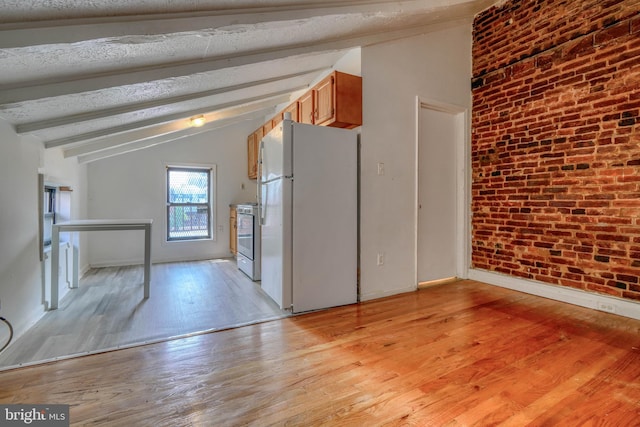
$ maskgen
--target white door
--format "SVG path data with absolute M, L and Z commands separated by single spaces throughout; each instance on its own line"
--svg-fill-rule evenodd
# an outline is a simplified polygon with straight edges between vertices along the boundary
M 458 198 L 457 187 L 456 146 L 459 142 L 460 134 L 463 130 L 462 114 L 450 113 L 422 107 L 418 110 L 418 227 L 417 250 L 417 275 L 418 283 L 447 279 L 456 277 L 457 259 L 462 255 L 457 253 L 457 240 L 463 238 L 457 234 L 457 202 Z

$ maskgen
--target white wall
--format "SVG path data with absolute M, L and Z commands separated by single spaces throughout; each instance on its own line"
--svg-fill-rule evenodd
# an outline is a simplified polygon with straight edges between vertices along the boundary
M 229 249 L 229 203 L 256 202 L 256 181 L 247 178 L 247 137 L 260 123 L 256 121 L 248 121 L 243 123 L 206 132 L 153 147 L 93 162 L 88 164 L 89 188 L 89 217 L 94 219 L 111 218 L 149 218 L 154 220 L 152 231 L 152 263 L 204 259 L 231 256 Z M 216 224 L 222 231 L 217 230 L 216 239 L 186 242 L 165 242 L 165 185 L 167 164 L 217 164 Z M 89 232 L 89 263 L 93 266 L 122 265 L 142 263 L 144 250 L 142 232 L 109 232 Z
M 416 128 L 416 97 L 471 108 L 471 39 L 472 25 L 469 21 L 420 36 L 362 48 L 363 106 L 363 125 L 361 131 L 361 298 L 367 300 L 416 289 L 415 256 Z M 377 253 L 384 253 L 384 265 L 377 266 Z M 385 174 L 380 177 L 377 173 L 379 162 L 384 164 Z
M 72 194 L 71 215 L 80 215 L 84 207 L 82 198 L 84 182 L 86 181 L 85 168 L 78 166 L 75 160 L 62 159 L 57 149 L 45 153 L 42 143 L 33 138 L 17 136 L 12 127 L 4 121 L 0 120 L 0 198 L 0 281 L 0 315 L 6 318 L 13 324 L 16 337 L 20 335 L 44 314 L 42 276 L 38 230 L 38 171 L 44 172 L 46 181 L 70 186 L 75 190 Z
M 348 52 L 334 64 L 333 69 L 346 73 L 361 76 L 361 66 L 362 62 L 361 53 L 361 48 L 355 48 Z

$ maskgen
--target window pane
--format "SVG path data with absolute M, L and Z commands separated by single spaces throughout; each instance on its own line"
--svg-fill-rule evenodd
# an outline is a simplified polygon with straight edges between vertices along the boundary
M 170 206 L 168 211 L 169 233 L 169 239 L 184 239 L 209 237 L 209 210 L 207 206 Z
M 211 184 L 211 174 L 210 169 L 168 168 L 168 172 L 167 236 L 168 240 L 183 240 L 208 238 L 212 237 L 211 224 L 211 196 L 210 192 Z
M 51 245 L 52 225 L 56 223 L 55 202 L 55 195 L 56 189 L 52 187 L 44 187 L 43 214 L 43 245 L 46 246 Z
M 209 172 L 200 170 L 179 170 L 169 169 L 169 203 L 209 203 Z
M 45 214 L 44 216 L 43 233 L 43 244 L 46 246 L 51 244 L 52 227 L 54 218 L 53 214 Z

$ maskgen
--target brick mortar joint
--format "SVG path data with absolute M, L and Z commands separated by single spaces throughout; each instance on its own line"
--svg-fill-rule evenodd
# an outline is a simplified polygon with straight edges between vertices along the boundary
M 592 47 L 597 47 L 595 40 L 596 35 L 614 26 L 627 22 L 628 30 L 626 34 L 618 37 L 619 38 L 626 37 L 633 34 L 633 24 L 634 20 L 640 17 L 640 12 L 637 12 L 632 15 L 627 16 L 611 24 L 601 28 L 596 29 L 586 34 L 567 40 L 560 44 L 552 46 L 544 50 L 536 52 L 493 70 L 485 72 L 472 76 L 471 80 L 474 81 L 502 73 L 508 76 L 514 66 L 533 59 L 535 60 L 539 57 L 559 50 L 571 43 L 574 43 L 585 39 L 588 37 L 592 37 Z

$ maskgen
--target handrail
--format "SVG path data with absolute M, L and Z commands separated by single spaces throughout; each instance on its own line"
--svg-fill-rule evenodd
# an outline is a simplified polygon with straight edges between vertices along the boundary
M 8 320 L 3 317 L 0 317 L 0 321 L 2 321 L 7 324 L 10 334 L 9 333 L 9 338 L 5 344 L 0 348 L 0 353 L 8 346 L 11 341 L 13 337 L 13 328 L 11 324 Z

